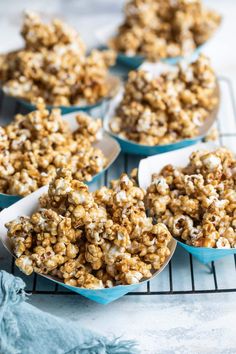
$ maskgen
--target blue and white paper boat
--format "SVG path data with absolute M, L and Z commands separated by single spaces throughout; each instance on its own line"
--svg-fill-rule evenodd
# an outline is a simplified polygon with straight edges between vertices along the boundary
M 118 156 L 121 150 L 119 145 L 115 139 L 114 139 L 105 132 L 104 132 L 101 140 L 99 140 L 92 145 L 102 150 L 103 153 L 107 159 L 107 164 L 105 168 L 97 174 L 93 176 L 92 180 L 89 183 L 93 182 L 107 170 L 114 162 Z M 10 195 L 2 193 L 0 193 L 0 208 L 6 208 L 13 204 L 19 200 L 23 198 L 22 197 L 17 195 Z M 78 125 L 76 119 L 76 113 L 70 113 L 68 114 L 63 116 L 63 120 L 64 120 L 69 123 L 71 130 L 74 131 L 78 128 Z
M 103 117 L 109 105 L 109 101 L 112 99 L 119 89 L 121 84 L 120 79 L 116 76 L 112 75 L 108 75 L 107 81 L 109 86 L 109 95 L 100 100 L 94 104 L 84 104 L 73 106 L 54 106 L 48 105 L 46 109 L 51 110 L 54 108 L 60 108 L 62 115 L 74 112 L 82 111 L 95 118 L 99 118 Z M 25 100 L 17 97 L 9 96 L 16 100 L 25 110 L 26 112 L 30 112 L 36 110 L 36 105 Z M 4 92 L 4 88 L 2 91 Z
M 62 115 L 74 112 L 82 111 L 95 118 L 102 117 L 108 106 L 109 102 L 110 99 L 106 98 L 102 100 L 100 100 L 95 104 L 90 105 L 68 106 L 57 106 L 59 107 L 47 105 L 47 110 L 51 110 L 54 108 L 60 108 Z M 36 105 L 29 102 L 25 100 L 19 98 L 15 98 L 25 110 L 26 112 L 30 112 L 36 110 Z
M 177 167 L 183 167 L 187 165 L 189 161 L 189 157 L 192 152 L 199 150 L 207 150 L 211 151 L 215 150 L 218 146 L 212 143 L 203 143 L 192 146 L 175 151 L 163 153 L 164 154 L 152 156 L 141 160 L 139 165 L 138 174 L 138 179 L 140 187 L 147 189 L 151 182 L 152 176 L 155 173 L 159 173 L 162 169 L 162 168 L 168 164 L 172 164 Z M 191 254 L 202 263 L 208 263 L 229 255 L 236 254 L 236 248 L 226 249 L 196 247 L 188 245 L 176 238 L 178 244 Z
M 115 36 L 116 29 L 120 24 L 120 20 L 119 22 L 107 25 L 100 29 L 96 31 L 95 35 L 98 41 L 100 46 L 105 49 L 109 49 L 107 44 L 110 38 Z M 142 65 L 146 60 L 145 56 L 141 55 L 129 55 L 124 53 L 118 52 L 117 55 L 117 63 L 124 65 L 131 69 L 136 69 Z M 186 57 L 180 56 L 160 59 L 160 62 L 170 65 L 175 65 L 182 61 L 187 59 L 190 60 L 195 60 L 202 51 L 203 47 L 207 44 L 205 43 L 196 48 L 195 50 Z
M 177 243 L 182 247 L 188 252 L 194 256 L 197 260 L 204 264 L 206 264 L 224 257 L 229 255 L 236 254 L 236 248 L 225 249 L 200 247 L 196 247 L 188 245 L 183 242 L 182 242 L 176 238 Z
M 133 56 L 118 52 L 117 57 L 117 63 L 120 64 L 124 65 L 130 68 L 131 69 L 136 69 L 140 67 L 143 63 L 145 63 L 146 59 L 144 56 L 140 55 L 133 55 Z M 195 60 L 202 51 L 204 45 L 200 45 L 202 46 L 197 47 L 189 56 L 185 57 L 182 56 L 172 57 L 160 59 L 160 62 L 170 65 L 175 65 L 186 59 L 191 61 Z
M 0 236 L 3 243 L 9 252 L 13 255 L 11 242 L 7 235 L 7 230 L 5 226 L 6 223 L 18 217 L 23 215 L 25 216 L 30 215 L 38 209 L 38 200 L 41 195 L 47 192 L 48 188 L 49 187 L 45 186 L 23 198 L 8 208 L 0 212 Z M 141 285 L 147 281 L 147 278 L 137 284 L 129 285 L 123 285 L 115 286 L 111 288 L 97 289 L 88 289 L 71 286 L 65 284 L 55 277 L 45 275 L 41 275 L 53 282 L 65 287 L 70 290 L 98 303 L 103 304 L 107 304 L 121 297 L 129 292 L 133 291 Z M 160 269 L 154 273 L 151 279 L 161 273 L 168 263 L 172 256 L 175 250 L 176 246 L 176 242 L 173 238 L 169 244 L 170 254 Z
M 218 98 L 218 102 L 214 108 L 209 114 L 207 118 L 203 124 L 199 128 L 199 133 L 195 137 L 191 138 L 184 139 L 177 142 L 163 145 L 152 146 L 140 144 L 130 140 L 126 139 L 120 135 L 113 133 L 109 127 L 109 123 L 115 115 L 116 110 L 120 103 L 123 97 L 124 93 L 124 86 L 120 88 L 119 92 L 117 94 L 110 102 L 109 109 L 105 117 L 104 122 L 104 129 L 119 142 L 122 152 L 139 155 L 148 156 L 159 154 L 183 148 L 197 143 L 201 141 L 207 134 L 209 130 L 212 126 L 216 120 L 220 102 L 220 91 L 218 83 L 217 84 L 214 96 Z M 145 63 L 139 69 L 146 71 L 154 78 L 161 74 L 163 72 L 176 70 L 176 67 L 172 67 L 168 65 L 159 63 L 157 64 Z

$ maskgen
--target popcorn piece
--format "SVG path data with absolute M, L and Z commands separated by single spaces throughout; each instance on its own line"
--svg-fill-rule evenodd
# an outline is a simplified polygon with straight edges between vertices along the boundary
M 21 270 L 27 275 L 28 275 L 32 274 L 33 270 L 33 263 L 29 256 L 21 256 L 20 257 L 16 259 L 15 263 L 20 269 Z
M 221 165 L 221 161 L 219 157 L 218 157 L 213 154 L 207 154 L 209 155 L 204 155 L 204 157 L 202 159 L 203 165 L 210 171 L 217 169 L 220 169 Z
M 154 174 L 152 178 L 153 180 L 147 191 L 146 201 L 151 214 L 155 218 L 158 223 L 162 222 L 166 225 L 173 236 L 180 238 L 188 244 L 198 247 L 234 248 L 236 243 L 235 220 L 235 203 L 236 199 L 235 188 L 235 172 L 236 160 L 231 152 L 224 148 L 219 148 L 212 152 L 204 150 L 193 152 L 189 159 L 189 163 L 186 167 L 177 169 L 170 165 L 165 166 L 159 175 Z M 163 181 L 164 189 L 160 187 L 159 181 Z M 163 197 L 163 192 L 167 193 Z M 166 198 L 164 203 L 163 198 Z
M 231 246 L 229 242 L 226 238 L 222 237 L 221 237 L 217 240 L 216 245 L 216 247 L 219 248 L 231 248 Z
M 112 117 L 109 124 L 112 132 L 126 139 L 134 141 L 137 143 L 151 146 L 167 144 L 194 137 L 199 134 L 199 130 L 219 100 L 216 96 L 216 77 L 207 58 L 202 55 L 194 62 L 189 64 L 186 69 L 180 65 L 174 73 L 163 73 L 154 78 L 147 78 L 147 73 L 142 70 L 130 72 L 125 88 L 123 98 L 116 110 L 114 117 Z M 186 77 L 185 70 L 191 71 L 192 75 L 191 80 Z
M 103 261 L 102 262 L 103 253 L 100 247 L 96 245 L 92 244 L 86 244 L 86 248 L 85 257 L 87 262 L 91 263 L 92 269 L 98 270 L 97 269 L 101 268 Z
M 213 127 L 209 132 L 204 139 L 204 142 L 215 141 L 219 138 L 219 133 L 216 127 Z

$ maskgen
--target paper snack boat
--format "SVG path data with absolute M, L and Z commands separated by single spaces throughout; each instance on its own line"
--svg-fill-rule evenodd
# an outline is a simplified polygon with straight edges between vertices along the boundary
M 117 56 L 117 64 L 121 64 L 126 66 L 131 69 L 129 70 L 136 69 L 145 62 L 146 58 L 142 55 L 129 55 L 118 51 Z M 95 35 L 98 41 L 100 46 L 105 49 L 107 49 L 108 48 L 107 43 L 111 37 L 115 35 L 116 31 L 114 29 L 117 27 L 113 24 L 111 25 L 107 25 L 96 31 Z M 181 56 L 177 56 L 175 57 L 161 58 L 160 61 L 169 65 L 175 65 L 187 58 L 185 57 Z M 193 52 L 189 54 L 188 59 L 190 60 L 194 60 L 202 51 L 206 43 L 204 43 L 196 48 Z M 118 26 L 120 23 L 116 25 Z
M 168 164 L 172 164 L 177 167 L 183 167 L 187 165 L 191 153 L 197 150 L 209 150 L 211 151 L 216 149 L 217 145 L 210 143 L 203 143 L 192 146 L 180 150 L 169 152 L 159 155 L 149 157 L 144 159 L 140 161 L 138 172 L 139 186 L 146 189 L 150 184 L 151 180 L 152 174 L 160 172 L 162 168 Z M 186 244 L 179 239 L 176 238 L 178 244 L 195 257 L 196 259 L 205 264 L 216 260 L 229 255 L 236 254 L 236 248 L 225 249 L 197 247 L 191 246 Z
M 31 214 L 38 209 L 38 200 L 41 195 L 47 192 L 48 188 L 49 187 L 45 186 L 39 189 L 26 197 L 23 198 L 8 208 L 0 212 L 0 236 L 3 243 L 9 252 L 13 255 L 12 250 L 11 242 L 7 235 L 7 230 L 5 226 L 6 223 L 20 216 L 24 215 L 26 216 Z M 133 291 L 148 280 L 150 279 L 145 279 L 138 284 L 128 285 L 123 285 L 115 286 L 111 288 L 97 289 L 89 289 L 76 287 L 67 285 L 62 282 L 58 278 L 51 276 L 45 275 L 41 275 L 53 282 L 65 287 L 70 290 L 98 303 L 103 304 L 107 304 L 121 297 L 129 292 Z M 160 274 L 166 266 L 170 260 L 175 250 L 176 246 L 176 242 L 173 238 L 169 244 L 170 254 L 165 261 L 161 268 L 153 274 L 153 278 Z
M 197 247 L 192 246 L 188 245 L 181 241 L 176 239 L 178 244 L 191 254 L 199 261 L 204 264 L 206 264 L 229 255 L 236 254 L 236 249 L 234 248 L 226 249 Z
M 142 65 L 145 61 L 146 59 L 144 56 L 140 55 L 129 56 L 129 55 L 122 53 L 118 53 L 117 58 L 117 62 L 126 66 L 130 68 L 131 69 L 136 69 Z M 186 59 L 185 57 L 181 56 L 176 56 L 178 57 L 174 57 L 164 58 L 160 59 L 161 62 L 169 65 L 175 65 Z M 204 45 L 200 45 L 202 46 L 197 47 L 188 57 L 189 60 L 195 60 L 202 51 Z
M 102 98 L 94 104 L 82 103 L 80 105 L 62 106 L 57 106 L 47 105 L 47 110 L 51 110 L 54 108 L 60 108 L 62 114 L 66 114 L 74 112 L 82 111 L 88 114 L 93 117 L 97 118 L 99 117 L 103 117 L 108 107 L 110 101 L 115 95 L 119 89 L 121 82 L 118 76 L 108 74 L 107 82 L 109 87 L 108 92 L 110 93 L 106 97 Z M 28 112 L 36 110 L 36 105 L 32 103 L 21 98 L 10 96 L 16 100 Z
M 214 108 L 210 111 L 208 116 L 204 122 L 199 128 L 199 132 L 195 137 L 183 139 L 179 141 L 173 143 L 153 146 L 141 144 L 135 142 L 127 139 L 123 137 L 118 134 L 113 133 L 109 126 L 109 123 L 115 115 L 116 110 L 122 100 L 124 93 L 124 87 L 120 87 L 120 89 L 116 96 L 110 101 L 109 108 L 104 120 L 104 129 L 119 142 L 122 152 L 133 154 L 148 156 L 154 155 L 171 151 L 186 147 L 197 143 L 201 141 L 207 134 L 209 130 L 212 126 L 216 120 L 220 102 L 220 91 L 219 84 L 217 83 L 214 95 L 218 100 L 218 102 Z M 171 66 L 159 63 L 158 64 L 144 63 L 140 69 L 144 70 L 151 74 L 153 77 L 157 77 L 159 75 L 163 72 L 176 70 L 176 68 Z
M 103 132 L 103 135 L 101 140 L 99 140 L 93 144 L 93 146 L 99 148 L 107 159 L 107 164 L 105 168 L 97 174 L 93 176 L 93 177 L 90 183 L 94 182 L 94 180 L 104 173 L 114 162 L 118 156 L 121 150 L 119 145 L 115 139 L 110 136 L 105 132 Z M 1 193 L 0 194 L 0 208 L 6 208 L 8 207 L 22 198 L 21 196 L 16 195 L 12 195 Z M 64 120 L 69 123 L 71 130 L 74 131 L 78 128 L 78 125 L 76 119 L 76 115 L 78 112 L 77 113 L 73 112 L 75 113 L 71 113 L 64 115 L 63 116 L 63 120 Z

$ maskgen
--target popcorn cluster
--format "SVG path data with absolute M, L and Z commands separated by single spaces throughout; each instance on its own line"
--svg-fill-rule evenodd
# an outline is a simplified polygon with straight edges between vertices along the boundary
M 217 141 L 215 140 L 219 139 L 219 132 L 217 128 L 218 127 L 213 126 L 208 132 L 206 136 L 205 136 L 203 140 L 204 142 Z
M 75 178 L 88 181 L 105 167 L 107 162 L 106 158 L 100 149 L 94 147 L 92 143 L 101 138 L 101 120 L 95 120 L 81 113 L 77 114 L 76 119 L 78 124 L 78 128 L 75 132 L 71 132 L 68 123 L 63 120 L 59 109 L 54 109 L 50 112 L 46 110 L 43 104 L 38 104 L 38 110 L 25 115 L 20 114 L 16 115 L 13 122 L 6 126 L 0 128 L 0 192 L 8 194 L 26 196 L 40 187 L 49 183 L 55 176 L 58 168 L 66 167 L 70 168 Z
M 141 70 L 130 72 L 128 80 L 125 87 L 123 98 L 116 110 L 115 115 L 110 122 L 110 128 L 112 132 L 122 137 L 136 142 L 140 144 L 148 145 L 152 146 L 172 143 L 184 139 L 193 137 L 199 134 L 199 130 L 204 122 L 218 102 L 216 76 L 210 64 L 209 59 L 202 55 L 195 62 L 185 65 L 181 64 L 175 71 L 164 72 L 159 76 L 154 78 L 147 72 Z
M 137 186 L 135 180 L 122 173 L 120 180 L 112 181 L 110 188 L 104 187 L 92 193 L 88 192 L 88 187 L 77 179 L 73 179 L 70 170 L 60 169 L 55 178 L 50 184 L 48 192 L 40 198 L 40 209 L 28 217 L 21 217 L 6 224 L 16 257 L 16 264 L 25 274 L 30 274 L 34 271 L 44 274 L 49 274 L 59 277 L 68 285 L 94 289 L 113 286 L 121 284 L 133 284 L 152 276 L 152 271 L 157 270 L 161 267 L 170 252 L 168 246 L 171 236 L 163 222 L 153 225 L 152 218 L 146 216 L 144 203 L 145 191 Z
M 173 236 L 180 238 L 188 244 L 198 247 L 225 248 L 236 248 L 236 160 L 231 152 L 225 148 L 219 148 L 212 152 L 203 150 L 197 151 L 191 154 L 188 165 L 183 168 L 176 168 L 169 164 L 163 168 L 160 174 L 153 174 L 152 183 L 149 187 L 147 193 L 147 201 L 151 214 L 159 222 L 164 222 Z
M 125 7 L 125 19 L 122 25 L 118 29 L 117 35 L 111 39 L 109 45 L 117 51 L 122 52 L 129 56 L 142 55 L 152 61 L 156 61 L 161 58 L 181 56 L 186 56 L 190 54 L 200 45 L 206 42 L 213 34 L 219 25 L 221 20 L 221 16 L 214 11 L 206 9 L 203 5 L 201 0 L 130 0 Z
M 11 96 L 22 98 L 32 103 L 39 97 L 43 98 L 47 105 L 62 106 L 94 104 L 109 94 L 110 86 L 108 71 L 108 67 L 114 64 L 115 58 L 113 51 L 102 51 L 94 50 L 88 55 L 85 54 L 85 47 L 76 31 L 57 19 L 48 24 L 43 23 L 38 15 L 34 13 L 26 13 L 21 33 L 25 42 L 25 46 L 23 49 L 0 56 L 0 79 L 2 82 L 4 91 Z

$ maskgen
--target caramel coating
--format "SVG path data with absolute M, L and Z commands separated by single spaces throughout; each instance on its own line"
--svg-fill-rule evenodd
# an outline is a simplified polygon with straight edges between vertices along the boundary
M 159 77 L 151 78 L 149 73 L 142 70 L 130 72 L 125 88 L 123 98 L 116 110 L 115 115 L 110 121 L 110 128 L 113 133 L 118 135 L 123 138 L 134 141 L 137 143 L 151 146 L 169 144 L 185 139 L 194 137 L 199 134 L 199 130 L 211 112 L 216 106 L 218 102 L 216 95 L 216 77 L 209 60 L 206 56 L 201 55 L 196 61 L 188 65 L 181 64 L 175 72 L 162 73 Z
M 25 196 L 36 190 L 41 186 L 49 184 L 55 176 L 58 168 L 66 167 L 70 168 L 75 178 L 86 181 L 91 180 L 93 176 L 102 170 L 107 165 L 107 160 L 100 149 L 94 147 L 92 144 L 101 137 L 101 130 L 102 124 L 100 119 L 96 120 L 79 112 L 76 117 L 78 125 L 78 129 L 72 133 L 67 123 L 63 120 L 59 109 L 54 109 L 50 112 L 46 110 L 40 99 L 38 105 L 38 110 L 25 115 L 20 114 L 16 115 L 13 122 L 6 126 L 0 129 L 0 192 L 8 194 Z
M 171 236 L 166 226 L 162 223 L 154 225 L 151 218 L 146 216 L 144 203 L 145 191 L 137 186 L 134 179 L 125 174 L 121 175 L 120 179 L 111 182 L 111 188 L 104 187 L 92 193 L 88 190 L 87 186 L 77 179 L 73 179 L 71 171 L 66 169 L 60 169 L 49 186 L 48 193 L 40 197 L 40 208 L 30 216 L 22 217 L 7 223 L 8 235 L 13 245 L 13 250 L 17 258 L 15 263 L 25 274 L 30 274 L 34 271 L 44 274 L 50 274 L 58 277 L 67 284 L 75 286 L 93 289 L 115 286 L 121 284 L 134 284 L 151 277 L 153 272 L 161 267 L 170 253 L 168 246 Z
M 236 234 L 235 230 L 236 222 L 236 160 L 232 153 L 225 148 L 219 148 L 213 152 L 201 150 L 192 153 L 187 166 L 183 168 L 176 168 L 171 165 L 165 166 L 159 174 L 154 174 L 152 178 L 152 182 L 147 191 L 147 203 L 151 214 L 158 222 L 162 222 L 166 225 L 173 236 L 179 238 L 188 244 L 197 247 L 230 248 L 236 248 Z
M 110 50 L 106 51 L 93 50 L 89 55 L 86 55 L 85 46 L 80 37 L 75 30 L 56 18 L 49 24 L 44 23 L 36 13 L 28 12 L 25 15 L 21 33 L 26 44 L 23 49 L 0 56 L 0 79 L 2 82 L 4 92 L 12 96 L 21 98 L 34 104 L 37 98 L 41 97 L 44 101 L 46 105 L 59 106 L 68 106 L 94 104 L 108 95 L 109 91 L 108 76 L 108 67 L 114 64 L 115 58 L 114 52 Z
M 201 0 L 196 0 L 192 1 L 186 0 L 130 0 L 126 5 L 124 12 L 125 16 L 124 22 L 118 29 L 117 35 L 109 41 L 110 47 L 129 56 L 140 55 L 145 56 L 148 60 L 157 61 L 162 58 L 182 56 L 186 56 L 190 54 L 200 45 L 206 42 L 214 33 L 218 27 L 221 21 L 220 15 L 215 12 L 204 7 Z

